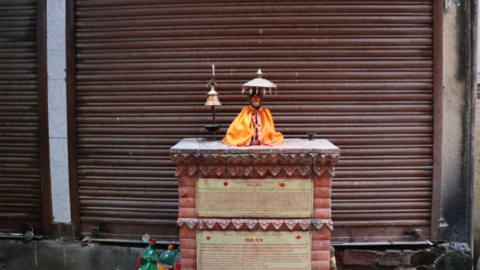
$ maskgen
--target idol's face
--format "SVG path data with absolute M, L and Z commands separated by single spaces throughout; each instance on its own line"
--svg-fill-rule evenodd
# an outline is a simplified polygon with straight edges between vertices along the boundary
M 248 98 L 249 102 L 252 107 L 257 109 L 260 108 L 263 100 L 263 95 L 261 94 L 251 94 L 253 95 L 249 95 Z

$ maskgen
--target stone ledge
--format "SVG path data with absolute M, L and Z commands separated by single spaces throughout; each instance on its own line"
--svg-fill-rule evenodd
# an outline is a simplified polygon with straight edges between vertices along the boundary
M 283 144 L 272 146 L 252 146 L 244 147 L 228 146 L 219 141 L 215 141 L 203 138 L 185 138 L 176 145 L 171 148 L 171 153 L 180 153 L 184 154 L 193 153 L 210 154 L 208 153 L 221 154 L 233 154 L 238 155 L 255 153 L 256 154 L 304 153 L 329 154 L 340 154 L 340 149 L 327 140 L 323 139 L 316 139 L 311 141 L 304 139 L 285 139 Z
M 308 165 L 313 164 L 320 165 L 324 165 L 328 164 L 333 165 L 337 163 L 340 155 L 340 149 L 326 140 L 315 140 L 311 141 L 298 139 L 286 139 L 283 144 L 274 146 L 260 146 L 238 147 L 228 146 L 219 141 L 211 141 L 206 139 L 194 138 L 184 139 L 170 149 L 171 156 L 174 163 L 178 165 L 191 165 L 195 164 L 220 165 L 277 165 L 281 164 L 302 165 Z
M 335 165 L 338 161 L 340 156 L 339 153 L 328 154 L 302 153 L 298 154 L 294 153 L 252 154 L 230 154 L 232 153 L 218 154 L 190 153 L 178 153 L 171 150 L 171 158 L 174 163 L 178 165 L 218 165 L 228 166 L 263 165 L 309 165 L 313 164 L 318 166 L 329 165 Z

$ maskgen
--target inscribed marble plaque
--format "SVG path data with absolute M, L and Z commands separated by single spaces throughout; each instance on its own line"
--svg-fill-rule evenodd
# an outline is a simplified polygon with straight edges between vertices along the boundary
M 312 217 L 314 204 L 313 195 L 314 186 L 312 181 L 305 179 L 250 179 L 246 180 L 232 179 L 198 179 L 196 186 L 196 212 L 198 216 L 207 217 L 296 217 L 300 218 L 305 217 Z
M 197 270 L 264 270 L 268 269 L 283 270 L 311 270 L 311 264 L 312 236 L 311 232 L 238 232 L 226 231 L 222 232 L 206 231 L 197 232 L 196 244 L 197 248 Z

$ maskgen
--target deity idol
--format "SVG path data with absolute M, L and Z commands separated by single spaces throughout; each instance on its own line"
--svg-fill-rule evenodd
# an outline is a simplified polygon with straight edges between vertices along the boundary
M 242 90 L 242 95 L 246 90 L 248 94 L 248 99 L 250 106 L 245 107 L 235 119 L 230 126 L 226 134 L 226 137 L 221 141 L 225 144 L 235 146 L 264 145 L 271 146 L 283 143 L 283 135 L 275 130 L 273 119 L 269 110 L 261 106 L 264 96 L 268 89 L 271 95 L 271 88 L 276 89 L 276 85 L 267 80 L 263 79 L 261 70 L 259 69 L 257 73 L 258 78 L 244 84 Z

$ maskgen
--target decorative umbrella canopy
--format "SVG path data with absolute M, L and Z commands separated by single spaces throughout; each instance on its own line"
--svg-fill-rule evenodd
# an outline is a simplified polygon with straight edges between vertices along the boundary
M 258 89 L 260 89 L 265 94 L 267 89 L 268 89 L 271 95 L 271 89 L 274 88 L 275 90 L 275 95 L 276 93 L 276 88 L 277 86 L 271 82 L 267 80 L 262 78 L 263 72 L 262 74 L 261 69 L 259 69 L 257 73 L 258 77 L 258 78 L 252 80 L 244 84 L 242 88 L 242 95 L 246 90 L 250 89 L 250 94 L 252 94 L 254 89 L 258 95 Z

